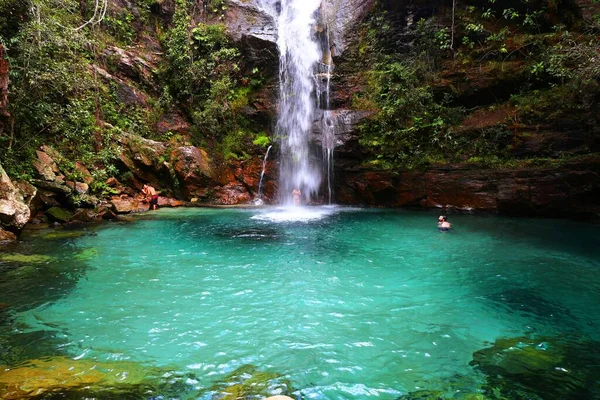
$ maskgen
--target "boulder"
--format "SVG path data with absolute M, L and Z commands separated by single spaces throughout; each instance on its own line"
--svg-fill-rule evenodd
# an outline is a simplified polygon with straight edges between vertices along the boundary
M 111 203 L 116 213 L 120 214 L 124 214 L 140 212 L 147 211 L 149 210 L 149 204 L 145 203 L 138 199 L 134 198 L 127 197 L 125 198 L 112 198 Z
M 15 234 L 11 232 L 3 230 L 4 229 L 0 228 L 0 243 L 13 242 L 17 240 L 17 238 Z
M 38 150 L 36 151 L 37 159 L 33 163 L 33 165 L 37 171 L 39 176 L 43 180 L 53 182 L 57 180 L 57 176 L 59 176 L 60 172 L 56 163 L 53 158 L 49 156 L 46 152 Z
M 159 208 L 160 207 L 181 207 L 185 205 L 183 201 L 171 198 L 170 198 L 159 196 L 158 201 Z
M 12 230 L 21 230 L 29 220 L 30 216 L 30 209 L 25 203 L 22 194 L 14 185 L 4 170 L 0 164 L 0 222 L 5 228 L 9 228 Z
M 49 219 L 55 222 L 62 222 L 60 223 L 68 222 L 71 218 L 72 214 L 70 212 L 59 207 L 52 207 L 46 211 L 46 215 L 47 215 Z
M 84 181 L 87 185 L 91 184 L 94 180 L 91 173 L 89 171 L 87 167 L 80 162 L 78 160 L 75 164 L 75 169 L 81 174 L 83 182 Z
M 70 181 L 66 181 L 65 183 L 67 187 L 71 189 L 74 193 L 82 194 L 86 194 L 88 192 L 89 188 L 88 183 Z
M 171 158 L 174 162 L 173 167 L 177 178 L 184 189 L 184 194 L 187 198 L 196 197 L 202 197 L 206 196 L 206 188 L 213 185 L 213 167 L 206 151 L 197 147 L 189 146 L 176 148 L 171 154 Z
M 132 52 L 113 46 L 108 46 L 103 50 L 101 54 L 104 59 L 113 65 L 115 64 L 116 72 L 123 77 L 125 77 L 152 85 L 153 74 L 152 72 L 155 67 L 147 61 Z
M 227 205 L 248 204 L 252 199 L 250 195 L 243 185 L 237 182 L 233 182 L 221 187 L 215 188 L 215 193 L 214 200 L 219 204 Z

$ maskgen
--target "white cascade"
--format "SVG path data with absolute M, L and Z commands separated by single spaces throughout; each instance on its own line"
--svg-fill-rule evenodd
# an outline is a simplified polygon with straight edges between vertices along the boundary
M 262 195 L 262 185 L 266 169 L 269 153 L 272 147 L 272 145 L 270 145 L 267 149 L 264 159 L 263 158 L 262 171 L 260 176 L 258 192 L 255 201 L 256 204 L 263 204 Z
M 323 52 L 316 37 L 316 19 L 322 0 L 259 0 L 261 7 L 273 15 L 278 27 L 278 45 L 280 57 L 280 80 L 278 112 L 276 131 L 281 146 L 280 157 L 279 200 L 284 205 L 292 205 L 292 190 L 301 189 L 303 204 L 310 203 L 319 192 L 322 180 L 320 162 L 310 151 L 310 139 L 315 110 L 317 106 L 316 85 L 315 75 L 318 64 L 323 59 Z

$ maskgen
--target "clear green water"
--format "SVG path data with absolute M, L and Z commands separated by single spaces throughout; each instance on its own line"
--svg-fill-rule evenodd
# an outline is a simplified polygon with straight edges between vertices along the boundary
M 77 239 L 28 239 L 18 251 L 53 255 L 57 260 L 15 269 L 0 263 L 0 302 L 10 305 L 10 317 L 0 321 L 1 356 L 10 361 L 50 354 L 68 354 L 71 358 L 99 360 L 128 360 L 194 374 L 185 397 L 210 399 L 197 394 L 242 365 L 252 364 L 260 370 L 282 372 L 292 383 L 298 397 L 321 399 L 395 398 L 420 389 L 439 389 L 446 393 L 478 391 L 486 376 L 469 364 L 474 354 L 500 338 L 550 338 L 558 343 L 600 342 L 600 239 L 597 226 L 566 221 L 514 219 L 485 216 L 451 215 L 454 231 L 445 234 L 436 230 L 437 214 L 411 211 L 316 208 L 304 219 L 288 221 L 277 209 L 207 209 L 161 210 L 128 224 L 108 223 Z M 564 370 L 577 369 L 577 353 L 564 360 Z M 589 368 L 587 355 L 581 354 L 583 368 Z M 10 346 L 26 347 L 16 356 Z

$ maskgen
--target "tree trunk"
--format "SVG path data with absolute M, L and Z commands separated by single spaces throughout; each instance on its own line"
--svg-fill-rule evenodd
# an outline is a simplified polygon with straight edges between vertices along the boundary
M 0 43 L 0 135 L 3 135 L 8 122 L 10 118 L 10 115 L 8 111 L 8 95 L 9 73 L 9 64 L 5 57 L 5 52 L 4 47 Z

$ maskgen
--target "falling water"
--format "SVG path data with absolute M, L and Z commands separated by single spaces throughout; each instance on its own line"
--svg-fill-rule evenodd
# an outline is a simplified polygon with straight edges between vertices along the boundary
M 256 201 L 262 203 L 262 184 L 265 173 L 268 158 L 270 150 L 271 150 L 272 146 L 270 145 L 267 149 L 263 162 L 261 176 L 260 174 L 259 186 Z
M 325 94 L 324 102 L 319 102 L 324 110 L 323 117 L 321 121 L 323 164 L 325 169 L 327 184 L 328 204 L 332 204 L 332 191 L 333 171 L 334 163 L 333 154 L 335 146 L 336 135 L 334 115 L 331 109 L 331 78 L 333 70 L 333 61 L 329 39 L 329 35 L 327 34 L 326 48 L 324 50 L 324 57 L 322 66 L 324 79 L 321 79 L 321 84 L 325 84 L 323 90 Z
M 316 105 L 315 90 L 315 68 L 323 56 L 315 35 L 316 19 L 321 0 L 282 0 L 279 6 L 277 1 L 261 0 L 261 6 L 276 17 L 278 28 L 278 45 L 280 56 L 280 78 L 279 111 L 277 126 L 277 135 L 280 139 L 281 151 L 279 190 L 280 201 L 286 205 L 292 204 L 292 191 L 297 188 L 302 192 L 303 202 L 310 202 L 318 192 L 321 184 L 321 175 L 319 163 L 311 156 L 309 138 L 313 122 Z

